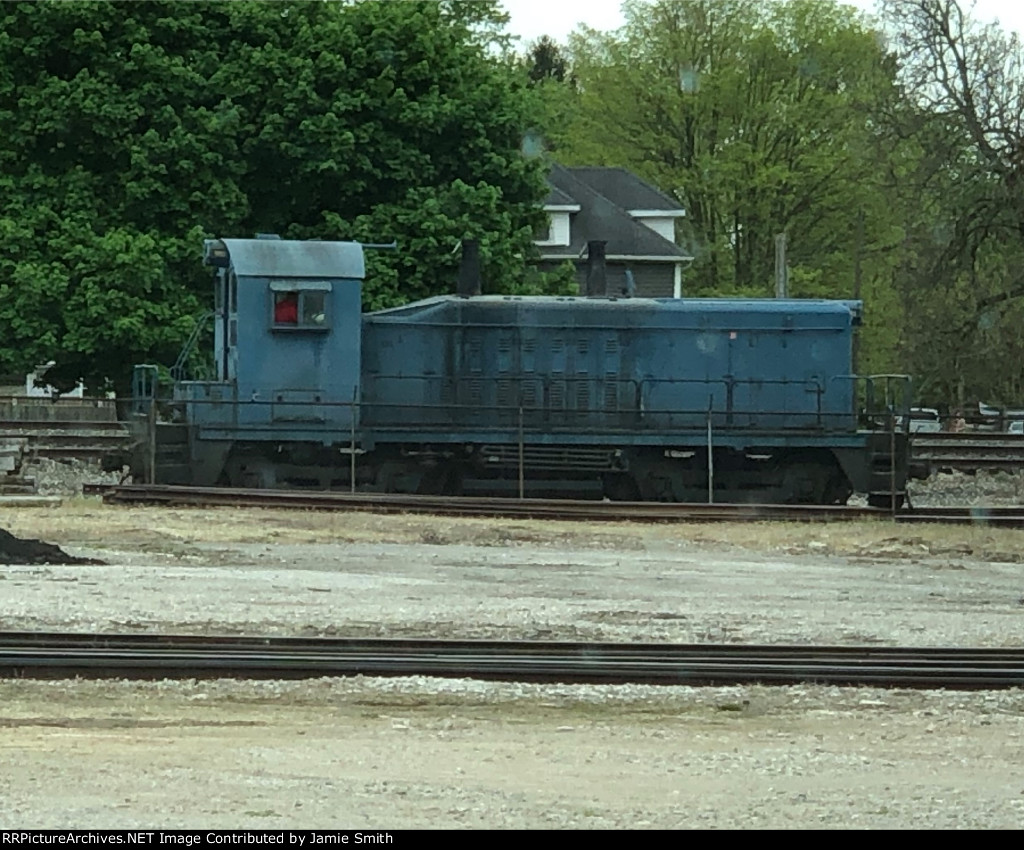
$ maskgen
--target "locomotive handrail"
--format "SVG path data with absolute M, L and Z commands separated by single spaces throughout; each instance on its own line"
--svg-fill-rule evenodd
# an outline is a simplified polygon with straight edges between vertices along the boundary
M 182 347 L 174 364 L 170 369 L 170 375 L 173 381 L 181 381 L 185 379 L 186 374 L 185 370 L 187 361 L 193 350 L 201 334 L 208 324 L 210 320 L 214 318 L 216 314 L 214 310 L 209 310 L 196 317 L 191 333 Z
M 609 375 L 571 375 L 519 373 L 499 376 L 469 375 L 459 376 L 374 374 L 373 378 L 378 387 L 387 387 L 389 383 L 424 384 L 416 391 L 426 402 L 379 402 L 372 398 L 363 398 L 364 424 L 386 426 L 387 411 L 420 410 L 435 413 L 426 424 L 457 424 L 457 420 L 473 419 L 487 413 L 497 413 L 503 425 L 517 420 L 521 408 L 532 425 L 541 420 L 544 428 L 560 418 L 576 423 L 587 420 L 600 421 L 603 428 L 610 418 L 635 424 L 638 416 L 640 397 L 636 379 Z M 585 408 L 572 407 L 572 400 L 585 399 Z M 497 403 L 484 401 L 489 394 Z
M 898 422 L 902 433 L 909 433 L 909 414 L 912 397 L 912 379 L 909 375 L 894 373 L 882 373 L 872 375 L 864 375 L 854 374 L 830 376 L 829 381 L 849 381 L 854 387 L 853 399 L 854 413 L 866 424 L 876 430 L 893 430 Z M 877 408 L 875 401 L 875 381 L 885 381 L 885 404 Z M 865 405 L 858 410 L 856 391 L 859 382 L 863 382 L 865 387 Z M 890 392 L 894 383 L 901 388 L 898 393 Z M 895 403 L 897 395 L 900 403 L 898 411 Z M 878 423 L 878 418 L 884 418 L 884 422 Z
M 506 401 L 498 404 L 472 400 L 469 390 L 473 384 L 493 384 L 493 378 L 378 374 L 373 377 L 379 382 L 396 381 L 434 385 L 421 394 L 434 397 L 412 402 L 383 402 L 365 398 L 357 400 L 364 426 L 379 427 L 402 424 L 388 421 L 388 412 L 415 411 L 432 414 L 424 425 L 454 424 L 454 420 L 497 412 L 500 426 L 512 423 L 522 406 L 528 428 L 536 428 L 540 419 L 543 427 L 574 427 L 589 419 L 605 427 L 620 425 L 622 430 L 646 429 L 650 427 L 690 427 L 678 424 L 680 419 L 700 417 L 701 428 L 708 412 L 703 403 L 708 388 L 719 384 L 726 394 L 725 405 L 712 405 L 711 415 L 726 427 L 736 427 L 736 419 L 748 418 L 752 421 L 737 426 L 743 430 L 758 426 L 756 420 L 813 418 L 813 424 L 792 422 L 786 431 L 828 429 L 827 420 L 849 419 L 850 413 L 824 410 L 825 389 L 819 379 L 732 379 L 648 378 L 640 379 L 587 375 L 578 376 L 517 375 L 499 379 L 509 384 Z M 220 406 L 233 405 L 252 407 L 280 405 L 294 412 L 274 419 L 313 425 L 319 418 L 330 431 L 330 410 L 348 410 L 354 403 L 337 401 L 310 401 L 288 398 L 213 399 L 179 395 L 177 403 Z M 797 386 L 816 394 L 813 409 L 766 410 L 761 407 L 737 407 L 733 402 L 735 388 L 747 386 Z M 649 389 L 653 387 L 680 387 L 686 385 L 700 388 L 701 405 L 687 406 L 652 406 Z M 588 387 L 587 400 L 597 403 L 579 410 L 567 405 L 582 387 Z M 179 387 L 211 387 L 230 391 L 229 383 L 213 381 L 180 382 Z M 614 409 L 602 405 L 603 392 L 609 385 L 616 386 Z M 325 416 L 296 415 L 300 410 L 324 410 Z M 532 382 L 536 401 L 531 403 L 525 385 Z M 549 400 L 560 396 L 566 400 L 553 405 Z M 832 429 L 845 427 L 837 422 Z
M 521 405 L 514 402 L 507 405 L 491 405 L 456 403 L 435 404 L 384 402 L 318 402 L 296 401 L 279 402 L 272 399 L 258 398 L 222 400 L 195 398 L 171 402 L 175 406 L 187 405 L 256 410 L 283 404 L 290 408 L 306 408 L 316 410 L 407 411 L 422 414 L 429 412 L 444 413 L 458 421 L 460 414 L 503 414 L 487 424 L 469 421 L 461 423 L 474 430 L 505 432 L 515 427 Z M 345 433 L 347 442 L 348 425 L 341 426 L 328 415 L 287 417 L 247 422 L 236 415 L 219 421 L 197 422 L 202 428 L 242 427 L 251 432 L 272 433 L 284 426 L 310 433 L 334 434 Z M 602 411 L 552 410 L 537 406 L 523 405 L 524 427 L 528 433 L 553 433 L 563 429 L 578 430 L 581 418 L 597 416 Z M 704 429 L 708 411 L 707 407 L 645 407 L 641 412 L 647 419 L 691 417 L 694 421 L 688 424 L 672 424 L 669 429 L 681 433 Z M 606 421 L 599 426 L 602 431 L 625 433 L 664 428 L 664 424 L 649 424 L 634 416 L 630 422 L 612 428 Z M 736 417 L 755 416 L 760 419 L 793 417 L 793 410 L 766 410 L 759 408 L 732 408 Z M 392 430 L 425 426 L 422 418 L 413 423 L 381 420 L 363 421 L 363 429 Z M 815 425 L 794 425 L 785 429 L 791 433 L 809 433 L 829 430 L 816 412 L 803 414 L 814 419 Z M 755 431 L 772 425 L 766 423 L 762 426 L 747 424 L 723 426 L 730 431 Z M 430 420 L 430 426 L 450 426 L 452 421 Z M 841 417 L 845 419 L 847 415 L 821 413 L 822 420 Z M 711 415 L 721 417 L 727 412 L 712 406 Z M 841 430 L 846 426 L 836 425 L 832 430 Z
M 725 426 L 733 426 L 737 418 L 749 418 L 748 428 L 757 418 L 788 417 L 795 419 L 814 418 L 812 429 L 825 427 L 825 418 L 851 418 L 849 413 L 827 411 L 824 407 L 826 389 L 820 378 L 780 379 L 739 379 L 729 376 L 723 379 L 679 378 L 625 378 L 606 375 L 533 375 L 529 374 L 440 376 L 378 374 L 374 374 L 374 381 L 382 385 L 391 382 L 423 383 L 436 385 L 422 394 L 431 394 L 436 400 L 418 404 L 416 409 L 434 411 L 445 421 L 496 411 L 500 420 L 512 418 L 521 406 L 531 421 L 541 417 L 548 426 L 559 418 L 576 425 L 591 420 L 607 428 L 612 420 L 642 428 L 672 426 L 677 419 L 693 417 L 698 409 L 678 406 L 652 407 L 650 389 L 654 387 L 697 388 L 690 394 L 701 399 L 701 422 L 708 411 L 702 404 L 708 389 L 719 385 L 725 395 L 724 404 L 712 405 L 711 416 Z M 800 388 L 816 395 L 812 408 L 766 411 L 762 407 L 740 408 L 733 401 L 739 387 L 782 386 Z M 387 411 L 400 411 L 408 408 L 401 402 L 378 403 L 371 399 L 364 399 L 365 423 L 383 425 Z M 484 404 L 485 384 L 493 384 L 495 380 L 506 385 L 506 403 Z M 570 406 L 568 402 L 579 394 L 584 387 L 587 407 L 581 409 Z M 602 403 L 613 386 L 614 407 Z M 792 422 L 787 429 L 802 427 Z M 544 401 L 530 403 L 530 397 Z

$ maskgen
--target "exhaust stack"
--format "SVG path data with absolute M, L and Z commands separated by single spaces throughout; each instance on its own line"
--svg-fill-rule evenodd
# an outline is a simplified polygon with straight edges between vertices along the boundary
M 481 294 L 481 269 L 479 247 L 479 241 L 471 239 L 463 239 L 461 243 L 462 247 L 462 254 L 457 283 L 457 295 L 461 297 L 473 297 Z
M 591 241 L 587 243 L 588 256 L 586 278 L 586 296 L 607 296 L 606 247 L 607 241 Z

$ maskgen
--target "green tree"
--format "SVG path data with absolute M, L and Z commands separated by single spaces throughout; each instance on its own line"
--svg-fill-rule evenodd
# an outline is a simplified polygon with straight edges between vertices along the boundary
M 528 77 L 534 84 L 547 80 L 554 80 L 560 83 L 573 81 L 570 66 L 559 45 L 549 37 L 544 35 L 531 46 L 526 58 L 528 65 Z
M 481 238 L 490 288 L 504 290 L 520 284 L 543 189 L 542 165 L 518 152 L 531 110 L 526 80 L 489 52 L 503 17 L 496 3 L 39 2 L 0 6 L 0 232 L 6 246 L 0 260 L 0 372 L 24 369 L 45 358 L 59 361 L 48 377 L 69 384 L 83 376 L 95 389 L 114 381 L 122 390 L 132 361 L 171 362 L 212 289 L 199 261 L 202 237 L 274 232 L 293 238 L 354 238 L 376 242 L 398 239 L 398 252 L 371 255 L 366 305 L 384 306 L 451 289 L 457 259 L 452 251 L 464 235 Z

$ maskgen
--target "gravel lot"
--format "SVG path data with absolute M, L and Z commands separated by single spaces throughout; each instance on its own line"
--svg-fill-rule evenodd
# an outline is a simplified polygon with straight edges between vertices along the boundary
M 548 686 L 417 679 L 358 679 L 297 682 L 41 682 L 0 680 L 0 827 L 299 827 L 383 829 L 417 827 L 1020 827 L 1024 784 L 1021 776 L 1024 692 L 954 693 L 805 687 L 700 689 L 626 686 Z M 1024 533 L 984 528 L 904 528 L 883 522 L 823 525 L 601 525 L 265 511 L 114 508 L 79 499 L 61 507 L 5 510 L 0 524 L 11 532 L 60 544 L 73 554 L 104 559 L 107 566 L 0 566 L 0 629 L 561 638 L 569 639 L 1010 646 L 1024 639 Z

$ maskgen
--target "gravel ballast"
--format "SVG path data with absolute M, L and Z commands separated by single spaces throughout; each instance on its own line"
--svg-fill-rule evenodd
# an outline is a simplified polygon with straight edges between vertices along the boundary
M 157 682 L 0 680 L 1 828 L 352 828 L 381 830 L 418 827 L 581 828 L 763 827 L 1016 828 L 1024 812 L 1024 785 L 1020 778 L 1024 696 L 1021 691 L 959 692 L 789 687 L 710 688 L 621 686 L 554 686 L 415 678 L 357 678 L 284 682 L 198 681 Z M 905 528 L 881 522 L 826 525 L 601 525 L 220 509 L 113 508 L 78 499 L 59 507 L 9 510 L 0 523 L 14 534 L 51 541 L 75 556 L 104 559 L 108 565 L 0 566 L 0 628 L 124 632 L 471 637 L 728 642 L 1018 646 L 1024 641 L 1024 532 L 982 528 Z

